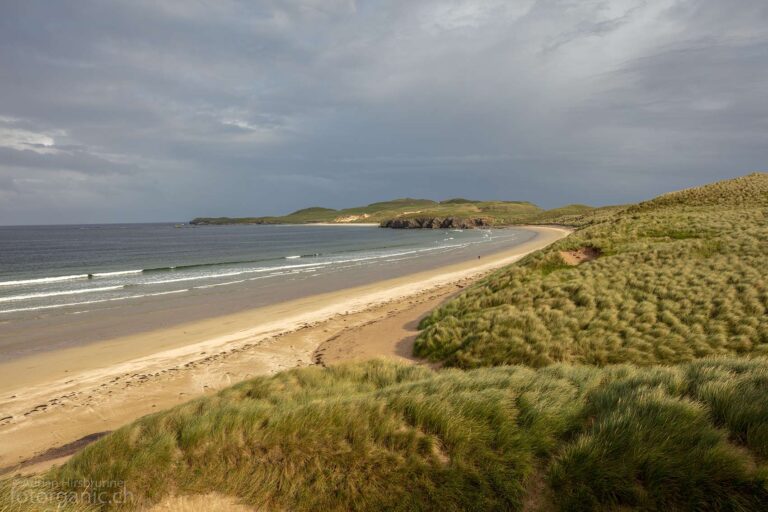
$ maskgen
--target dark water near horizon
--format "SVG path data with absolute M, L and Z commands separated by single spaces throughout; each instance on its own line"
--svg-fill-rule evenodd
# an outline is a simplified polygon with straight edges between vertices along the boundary
M 395 230 L 366 226 L 284 226 L 249 225 L 182 227 L 164 224 L 146 224 L 0 227 L 0 321 L 33 315 L 85 310 L 106 305 L 112 307 L 149 298 L 194 293 L 234 286 L 271 287 L 300 278 L 315 278 L 352 270 L 397 275 L 397 268 L 424 270 L 440 255 L 450 255 L 452 260 L 468 258 L 477 253 L 503 249 L 531 238 L 531 233 L 519 230 Z

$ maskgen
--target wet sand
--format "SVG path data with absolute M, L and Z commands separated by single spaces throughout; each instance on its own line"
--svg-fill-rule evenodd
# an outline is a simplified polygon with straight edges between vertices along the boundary
M 363 359 L 380 356 L 409 360 L 419 318 L 479 277 L 567 235 L 567 230 L 548 227 L 532 227 L 538 236 L 514 248 L 475 260 L 339 291 L 315 295 L 270 306 L 139 333 L 100 342 L 38 354 L 0 364 L 0 467 L 9 470 L 39 471 L 70 456 L 67 450 L 49 451 L 84 438 L 116 428 L 143 415 L 204 395 L 248 378 L 295 367 Z

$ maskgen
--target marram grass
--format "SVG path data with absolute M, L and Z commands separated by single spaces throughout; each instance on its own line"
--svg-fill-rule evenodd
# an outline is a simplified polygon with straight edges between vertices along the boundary
M 506 364 L 522 364 L 539 367 L 559 362 L 601 365 L 629 362 L 640 365 L 681 363 L 704 357 L 729 355 L 746 356 L 768 356 L 768 174 L 755 174 L 746 177 L 662 196 L 658 199 L 611 213 L 586 213 L 578 223 L 585 227 L 558 243 L 488 277 L 431 314 L 421 324 L 423 330 L 416 343 L 416 354 L 448 365 L 468 368 Z M 566 265 L 558 252 L 583 247 L 596 247 L 603 253 L 598 259 L 573 267 Z
M 604 367 L 557 365 L 542 369 L 511 367 L 437 371 L 379 361 L 334 367 L 301 369 L 244 382 L 221 392 L 141 419 L 96 442 L 60 468 L 52 470 L 44 477 L 88 501 L 82 482 L 124 481 L 131 500 L 124 504 L 105 504 L 102 510 L 146 508 L 172 495 L 225 494 L 260 510 L 522 510 L 534 503 L 543 510 L 759 510 L 768 508 L 766 453 L 768 414 L 768 359 L 714 359 L 668 367 L 639 368 L 628 364 Z M 6 489 L 0 493 L 5 510 L 14 510 Z

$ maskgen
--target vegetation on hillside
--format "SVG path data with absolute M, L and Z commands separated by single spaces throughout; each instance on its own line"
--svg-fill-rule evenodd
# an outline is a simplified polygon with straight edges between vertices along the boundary
M 423 199 L 414 199 L 406 198 L 371 204 L 367 206 L 350 208 L 339 210 L 317 207 L 302 209 L 287 215 L 278 217 L 220 218 L 197 218 L 190 222 L 194 224 L 292 224 L 315 223 L 379 223 L 395 219 L 408 219 L 421 218 L 425 219 L 450 217 L 466 219 L 483 219 L 484 223 L 490 225 L 505 225 L 527 223 L 540 223 L 570 215 L 574 216 L 589 211 L 591 207 L 583 205 L 571 205 L 553 210 L 546 211 L 529 202 L 511 201 L 476 201 L 460 198 L 455 198 L 440 202 Z
M 606 206 L 593 208 L 589 206 L 575 204 L 543 211 L 528 220 L 529 224 L 554 224 L 579 228 L 599 222 L 612 215 L 627 208 L 624 206 Z
M 748 175 L 729 180 L 721 181 L 697 187 L 667 193 L 651 200 L 642 202 L 630 208 L 631 212 L 657 209 L 663 207 L 720 207 L 731 208 L 736 206 L 743 207 L 765 207 L 768 203 L 768 173 L 753 173 Z
M 421 324 L 423 331 L 416 342 L 416 355 L 464 368 L 509 364 L 522 364 L 538 367 L 560 362 L 600 365 L 626 362 L 641 365 L 683 362 L 716 355 L 768 355 L 768 279 L 766 259 L 768 252 L 768 174 L 755 175 L 663 196 L 658 199 L 616 211 L 592 210 L 579 218 L 583 228 L 554 245 L 527 258 L 520 264 L 499 271 L 432 313 Z M 602 256 L 577 266 L 566 265 L 559 252 L 586 247 L 596 248 Z
M 149 506 L 172 494 L 224 493 L 262 510 L 519 510 L 523 509 L 606 510 L 628 507 L 652 510 L 756 510 L 768 507 L 766 461 L 768 442 L 768 360 L 741 361 L 720 359 L 650 370 L 625 365 L 606 367 L 556 365 L 537 370 L 521 367 L 440 371 L 379 361 L 320 369 L 308 368 L 243 382 L 216 394 L 146 417 L 107 436 L 45 476 L 64 495 L 80 495 L 83 502 L 94 501 L 96 493 L 82 482 L 123 481 L 130 503 L 104 506 L 106 510 Z M 0 490 L 0 500 L 8 501 L 8 486 Z

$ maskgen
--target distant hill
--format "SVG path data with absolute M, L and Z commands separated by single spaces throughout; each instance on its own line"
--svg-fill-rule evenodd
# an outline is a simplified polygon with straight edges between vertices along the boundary
M 313 216 L 331 214 L 337 213 L 337 210 L 328 208 L 320 207 L 310 207 L 308 208 L 300 209 L 288 215 L 295 216 L 302 216 L 300 215 Z
M 381 211 L 381 210 L 394 209 L 405 207 L 428 207 L 437 204 L 434 200 L 423 199 L 402 198 L 389 201 L 372 203 L 366 207 L 359 208 L 360 210 Z
M 481 202 L 462 198 L 452 198 L 454 199 L 445 200 L 440 202 L 440 204 L 457 204 L 474 203 Z
M 299 210 L 284 216 L 274 216 L 235 218 L 226 217 L 193 219 L 190 223 L 196 225 L 247 224 L 364 223 L 377 223 L 387 227 L 464 227 L 509 225 L 527 223 L 546 223 L 566 221 L 571 216 L 583 214 L 593 208 L 585 205 L 570 205 L 552 210 L 544 210 L 532 203 L 524 201 L 478 201 L 461 198 L 455 198 L 439 202 L 426 199 L 401 198 L 395 200 L 373 203 L 366 206 L 353 207 L 339 210 L 321 207 L 312 207 Z

